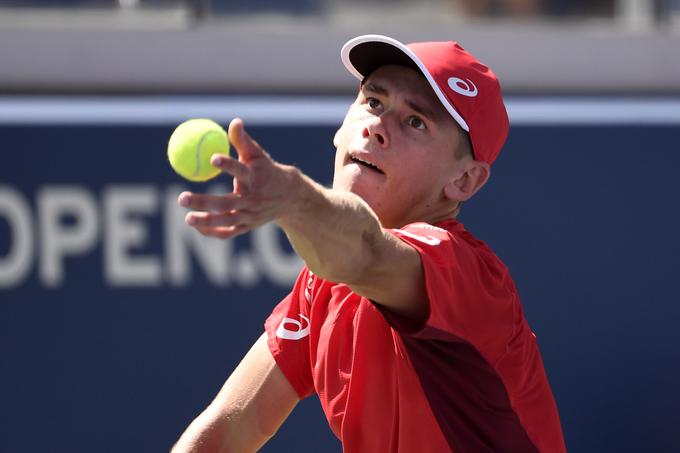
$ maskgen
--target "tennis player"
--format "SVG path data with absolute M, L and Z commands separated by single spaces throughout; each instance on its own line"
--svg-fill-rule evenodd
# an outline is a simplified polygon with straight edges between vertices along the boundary
M 341 50 L 342 63 L 361 81 L 359 92 L 334 138 L 336 150 L 333 189 L 322 187 L 294 167 L 275 162 L 246 132 L 239 118 L 229 125 L 229 138 L 238 152 L 238 160 L 223 156 L 213 157 L 212 163 L 235 178 L 234 192 L 222 195 L 182 193 L 178 203 L 192 209 L 185 220 L 204 235 L 227 239 L 273 221 L 282 228 L 305 264 L 290 294 L 276 306 L 265 323 L 265 332 L 243 359 L 209 407 L 192 422 L 174 447 L 174 451 L 255 451 L 273 436 L 300 399 L 317 394 L 331 428 L 347 452 L 565 452 L 559 417 L 535 337 L 524 316 L 515 285 L 506 267 L 484 243 L 474 238 L 456 219 L 462 205 L 483 187 L 508 134 L 509 124 L 496 75 L 455 42 L 425 42 L 406 45 L 382 35 L 366 35 L 350 40 Z

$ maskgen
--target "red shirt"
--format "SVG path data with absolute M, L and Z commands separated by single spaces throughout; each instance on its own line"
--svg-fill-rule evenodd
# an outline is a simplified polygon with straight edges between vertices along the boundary
M 321 280 L 304 267 L 290 295 L 277 305 L 265 324 L 270 351 L 282 371 L 301 398 L 317 393 L 331 429 L 341 441 L 345 452 L 537 452 L 566 452 L 558 413 L 542 362 L 536 339 L 524 316 L 516 289 L 506 267 L 486 245 L 464 230 L 462 224 L 451 220 L 434 226 L 419 222 L 391 232 L 418 251 L 424 268 L 430 315 L 424 326 L 413 328 L 382 307 L 352 292 L 348 286 Z

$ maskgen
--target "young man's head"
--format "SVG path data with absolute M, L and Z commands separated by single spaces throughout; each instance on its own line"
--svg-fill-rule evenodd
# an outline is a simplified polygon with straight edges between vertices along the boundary
M 360 90 L 334 140 L 336 150 L 334 188 L 351 191 L 361 196 L 375 210 L 384 227 L 399 227 L 415 221 L 434 222 L 455 216 L 461 203 L 474 195 L 488 180 L 491 164 L 500 150 L 507 134 L 507 119 L 498 84 L 493 73 L 454 43 L 418 43 L 407 46 L 384 36 L 368 35 L 351 40 L 343 47 L 342 58 L 349 70 L 362 80 Z M 494 119 L 498 122 L 487 131 L 475 129 Z M 442 90 L 444 82 L 450 86 Z M 482 89 L 490 93 L 480 94 Z

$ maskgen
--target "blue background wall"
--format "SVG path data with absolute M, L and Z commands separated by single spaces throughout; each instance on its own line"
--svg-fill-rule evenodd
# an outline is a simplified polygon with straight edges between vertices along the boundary
M 0 288 L 0 451 L 166 451 L 189 422 L 209 403 L 227 376 L 262 330 L 262 323 L 275 303 L 288 292 L 288 284 L 276 283 L 256 260 L 252 234 L 238 239 L 228 250 L 232 272 L 221 286 L 210 279 L 194 257 L 191 278 L 183 283 L 168 277 L 166 238 L 168 230 L 166 199 L 187 187 L 165 164 L 165 146 L 173 126 L 1 126 L 3 163 L 0 167 L 0 265 L 15 247 L 16 234 L 1 197 L 20 199 L 31 212 L 33 246 L 29 271 Z M 478 196 L 464 207 L 462 220 L 475 235 L 489 243 L 510 268 L 522 296 L 527 317 L 536 332 L 562 418 L 568 449 L 575 452 L 671 452 L 679 449 L 680 359 L 680 297 L 677 285 L 680 220 L 679 207 L 680 126 L 538 126 L 514 126 L 505 149 L 494 166 L 492 179 Z M 37 201 L 45 189 L 74 186 L 91 197 L 100 220 L 96 238 L 86 249 L 63 259 L 63 280 L 51 287 L 39 274 L 45 240 L 38 226 L 46 214 Z M 149 234 L 127 252 L 133 257 L 155 257 L 164 273 L 154 283 L 113 285 L 104 270 L 106 226 L 105 194 L 114 187 L 141 188 L 158 194 L 152 209 L 129 216 Z M 249 130 L 279 161 L 296 164 L 321 183 L 331 182 L 333 126 L 304 127 L 258 125 Z M 340 444 L 330 433 L 315 397 L 304 401 L 264 451 L 340 451 Z M 59 223 L 68 231 L 79 220 L 66 214 Z M 283 238 L 279 237 L 281 253 L 290 253 Z

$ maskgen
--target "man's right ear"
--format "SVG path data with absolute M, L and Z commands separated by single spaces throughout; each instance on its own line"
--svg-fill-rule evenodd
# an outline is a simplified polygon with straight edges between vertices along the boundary
M 462 202 L 469 199 L 483 187 L 488 180 L 490 175 L 490 165 L 485 162 L 469 160 L 465 167 L 463 172 L 458 176 L 450 179 L 444 188 L 444 194 L 449 199 Z
M 335 132 L 333 139 L 333 144 L 336 149 L 338 148 L 339 138 L 340 131 L 342 126 Z

